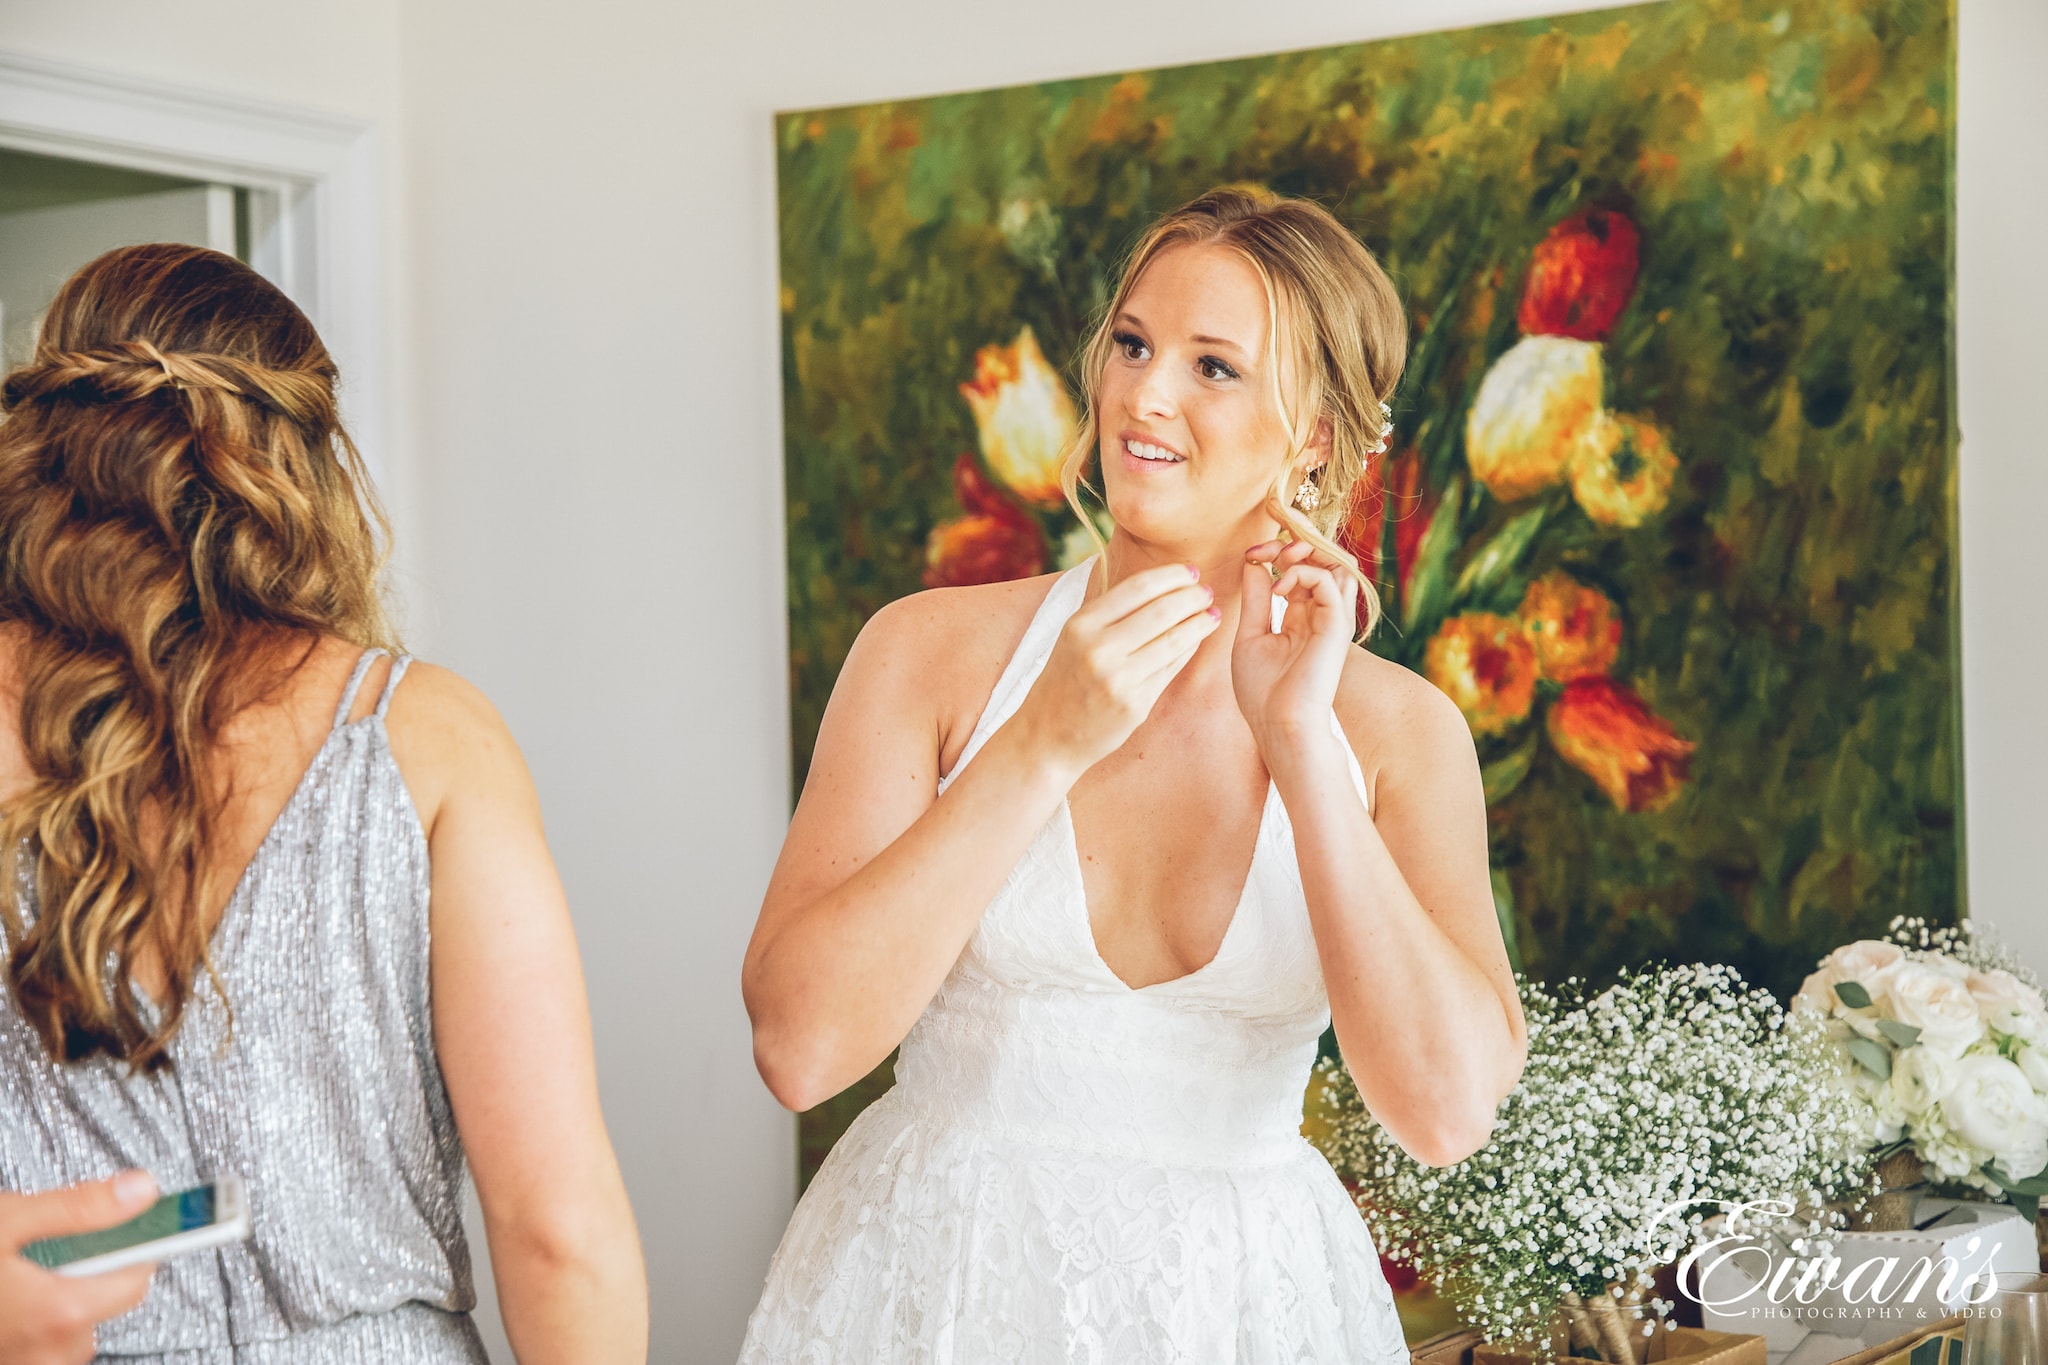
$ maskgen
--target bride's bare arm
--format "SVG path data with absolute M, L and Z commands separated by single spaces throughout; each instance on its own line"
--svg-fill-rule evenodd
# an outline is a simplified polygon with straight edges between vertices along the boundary
M 1125 739 L 1214 625 L 1207 594 L 1180 565 L 1126 578 L 1073 616 L 1024 704 L 936 799 L 940 737 L 936 687 L 954 653 L 957 633 L 931 594 L 901 600 L 872 617 L 847 658 L 822 721 L 813 761 L 743 963 L 742 983 L 759 1071 L 779 1102 L 794 1110 L 812 1107 L 868 1073 L 901 1041 L 952 968 L 996 890 L 1081 773 Z
M 1364 709 L 1339 700 L 1351 741 L 1373 740 L 1381 757 L 1375 811 L 1369 816 L 1356 795 L 1340 739 L 1327 730 L 1303 752 L 1321 752 L 1277 776 L 1295 822 L 1298 855 L 1341 1052 L 1370 1110 L 1419 1161 L 1440 1167 L 1462 1159 L 1486 1144 L 1499 1101 L 1518 1081 L 1526 1056 L 1527 1034 L 1492 896 L 1487 853 L 1486 815 L 1476 758 L 1464 720 L 1447 698 L 1418 678 L 1393 697 L 1382 694 Z
M 1233 685 L 1293 823 L 1297 857 L 1339 1046 L 1369 1110 L 1410 1154 L 1431 1166 L 1452 1164 L 1485 1145 L 1499 1101 L 1516 1084 L 1526 1060 L 1527 1032 L 1491 893 L 1484 795 L 1472 740 L 1456 706 L 1423 678 L 1353 647 L 1354 589 L 1327 561 L 1311 562 L 1312 545 L 1272 541 L 1247 552 L 1244 609 L 1233 654 Z M 1379 775 L 1371 814 L 1352 780 L 1349 756 L 1327 720 L 1334 706 L 1352 744 L 1365 744 Z M 1280 629 L 1269 626 L 1273 595 L 1289 599 Z M 1268 582 L 1262 563 L 1274 563 L 1278 575 Z

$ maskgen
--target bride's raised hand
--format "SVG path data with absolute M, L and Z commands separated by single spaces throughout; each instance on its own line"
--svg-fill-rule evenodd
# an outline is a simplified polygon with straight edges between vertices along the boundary
M 1355 631 L 1357 583 L 1306 541 L 1273 541 L 1254 546 L 1246 552 L 1239 623 L 1232 651 L 1232 688 L 1270 768 L 1280 756 L 1280 747 L 1327 733 L 1329 715 Z M 1271 629 L 1274 599 L 1287 602 L 1279 632 Z
M 1067 620 L 1044 667 L 1012 721 L 1042 757 L 1071 769 L 1076 777 L 1122 745 L 1221 619 L 1211 590 L 1199 582 L 1199 569 L 1179 562 L 1140 571 L 1109 588 Z

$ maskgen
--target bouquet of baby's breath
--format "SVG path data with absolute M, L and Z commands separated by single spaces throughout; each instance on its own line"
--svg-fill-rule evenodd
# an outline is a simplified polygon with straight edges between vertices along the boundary
M 1576 1346 L 1592 1346 L 1608 1361 L 1631 1361 L 1630 1332 L 1650 1333 L 1674 1305 L 1650 1294 L 1656 1269 L 1683 1256 L 1702 1238 L 1701 1223 L 1737 1205 L 1746 1230 L 1775 1232 L 1801 1250 L 1842 1220 L 1821 1205 L 1868 1178 L 1867 1138 L 1838 1053 L 1812 1019 L 1791 1015 L 1724 965 L 1687 965 L 1629 973 L 1590 998 L 1576 977 L 1555 992 L 1518 978 L 1530 1039 L 1526 1072 L 1498 1109 L 1491 1143 L 1456 1165 L 1433 1169 L 1412 1159 L 1368 1113 L 1344 1068 L 1326 1061 L 1324 1150 L 1353 1191 L 1381 1251 L 1412 1266 L 1493 1342 L 1541 1351 L 1561 1318 Z

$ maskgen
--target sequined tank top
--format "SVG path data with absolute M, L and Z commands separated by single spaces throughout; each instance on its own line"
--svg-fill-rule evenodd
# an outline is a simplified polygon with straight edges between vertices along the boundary
M 464 1159 L 434 1048 L 429 1001 L 429 848 L 388 743 L 384 716 L 410 658 L 398 656 L 372 713 L 347 720 L 376 649 L 357 662 L 327 737 L 235 887 L 210 944 L 220 989 L 200 974 L 165 1068 L 145 1076 L 103 1056 L 70 1066 L 54 1063 L 0 979 L 0 1189 L 35 1192 L 140 1167 L 170 1192 L 234 1172 L 247 1183 L 253 1232 L 246 1243 L 163 1262 L 143 1305 L 99 1329 L 102 1354 L 187 1365 L 352 1365 L 356 1362 L 484 1361 L 468 1312 L 475 1303 L 462 1218 Z M 33 887 L 23 886 L 19 902 L 33 921 Z

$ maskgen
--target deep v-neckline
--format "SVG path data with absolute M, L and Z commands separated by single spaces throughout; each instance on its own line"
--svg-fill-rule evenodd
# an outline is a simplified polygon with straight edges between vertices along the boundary
M 1132 986 L 1109 966 L 1096 941 L 1069 797 L 1062 797 L 1058 816 L 1064 827 L 1068 869 L 1074 881 L 1072 903 L 1079 908 L 1079 928 L 1093 965 L 1124 991 L 1134 996 L 1191 982 L 1209 972 L 1225 957 L 1246 918 L 1246 906 L 1253 898 L 1260 859 L 1266 845 L 1274 806 L 1278 800 L 1277 785 L 1269 776 L 1251 854 L 1241 888 L 1221 938 L 1209 959 L 1186 973 L 1142 986 Z

